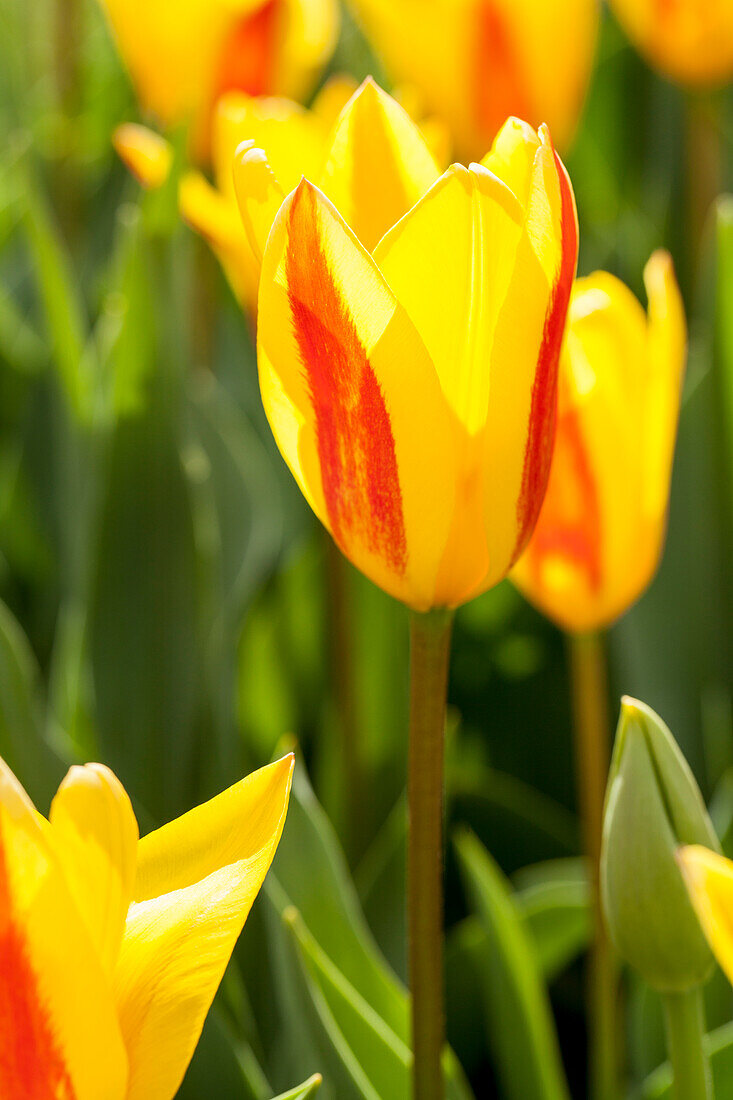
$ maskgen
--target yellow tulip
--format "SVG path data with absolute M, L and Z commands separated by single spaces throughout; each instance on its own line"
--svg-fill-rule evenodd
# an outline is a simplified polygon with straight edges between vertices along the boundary
M 654 67 L 674 80 L 695 85 L 723 83 L 733 77 L 733 4 L 728 0 L 611 0 L 611 7 L 633 43 Z
M 678 850 L 677 856 L 692 903 L 712 951 L 729 980 L 733 983 L 733 862 L 718 853 L 698 845 L 684 847 Z
M 506 117 L 514 114 L 536 125 L 545 120 L 560 148 L 568 147 L 581 111 L 592 64 L 598 21 L 598 0 L 352 0 L 352 5 L 394 81 L 415 86 L 424 97 L 426 109 L 447 120 L 457 149 L 465 157 L 479 156 L 486 149 Z
M 47 821 L 36 810 L 14 775 L 0 759 L 0 1094 L 6 1100 L 171 1100 L 179 1087 L 230 954 L 272 860 L 284 825 L 292 771 L 292 756 L 252 774 L 207 803 L 139 840 L 137 823 L 128 796 L 112 772 L 97 763 L 71 769 L 58 790 Z
M 115 129 L 112 140 L 115 150 L 122 161 L 142 186 L 147 189 L 155 189 L 163 186 L 169 175 L 173 159 L 173 152 L 169 142 L 155 132 L 144 126 L 133 123 L 123 123 Z
M 650 583 L 660 557 L 664 536 L 675 438 L 686 353 L 686 333 L 683 306 L 668 253 L 655 252 L 643 272 L 649 301 L 648 318 L 634 295 L 616 277 L 601 271 L 576 282 L 570 304 L 566 337 L 560 365 L 558 427 L 549 484 L 535 532 L 511 577 L 532 602 L 566 631 L 583 632 L 605 627 L 629 608 Z
M 240 92 L 231 92 L 220 99 L 213 114 L 212 155 L 216 185 L 212 186 L 199 171 L 185 173 L 180 185 L 179 198 L 182 217 L 198 232 L 208 240 L 223 267 L 235 294 L 248 315 L 253 316 L 256 309 L 259 261 L 254 255 L 238 211 L 232 175 L 232 166 L 236 149 L 246 139 L 267 149 L 280 177 L 291 190 L 303 175 L 318 172 L 325 157 L 328 135 L 341 109 L 354 92 L 355 84 L 350 78 L 339 77 L 327 82 L 308 111 L 291 100 L 273 97 L 249 97 Z
M 127 66 L 143 109 L 152 112 L 165 127 L 191 121 L 196 149 L 204 155 L 208 144 L 210 115 L 219 96 L 237 89 L 251 95 L 276 94 L 298 99 L 308 93 L 334 46 L 338 28 L 338 0 L 180 0 L 172 5 L 169 0 L 102 0 L 122 57 Z
M 369 82 L 340 115 L 319 187 L 304 179 L 289 196 L 261 149 L 241 148 L 234 168 L 238 199 L 255 253 L 263 255 L 258 312 L 258 358 L 262 398 L 276 441 L 309 503 L 347 557 L 381 588 L 417 610 L 458 605 L 501 580 L 529 539 L 543 497 L 552 449 L 558 356 L 577 254 L 577 226 L 572 189 L 544 126 L 538 134 L 522 121 L 509 119 L 481 164 L 455 165 L 437 178 L 437 165 L 422 135 L 397 103 Z

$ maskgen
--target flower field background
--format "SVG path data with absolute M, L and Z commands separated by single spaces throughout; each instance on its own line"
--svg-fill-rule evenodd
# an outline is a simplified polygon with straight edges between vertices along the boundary
M 90 0 L 1 0 L 0 28 L 0 752 L 43 813 L 70 763 L 96 759 L 110 765 L 129 793 L 144 833 L 294 748 L 297 761 L 289 814 L 275 860 L 220 988 L 179 1096 L 267 1100 L 320 1073 L 323 1100 L 403 1100 L 409 1093 L 405 888 L 408 623 L 407 612 L 350 566 L 332 568 L 332 550 L 279 454 L 262 408 L 251 327 L 208 246 L 179 217 L 177 193 L 186 137 L 173 129 L 174 167 L 164 187 L 144 192 L 114 152 L 110 136 L 119 124 L 142 116 L 100 6 Z M 601 269 L 614 273 L 646 303 L 642 273 L 651 253 L 665 247 L 673 258 L 690 328 L 665 554 L 650 590 L 608 631 L 610 728 L 616 723 L 621 693 L 642 698 L 669 723 L 699 783 L 725 853 L 733 858 L 733 202 L 733 95 L 730 88 L 690 92 L 650 70 L 604 7 L 586 103 L 573 141 L 562 152 L 576 194 L 580 231 L 579 276 Z M 457 611 L 450 671 L 446 774 L 446 966 L 448 1039 L 457 1058 L 449 1074 L 448 1097 L 559 1100 L 587 1095 L 584 967 L 593 922 L 576 805 L 568 654 L 564 636 L 505 581 Z M 629 1096 L 657 1100 L 670 1094 L 661 1008 L 657 996 L 631 973 L 624 975 L 624 1077 Z M 718 1097 L 733 1096 L 733 992 L 718 971 L 704 990 Z M 391 81 L 352 13 L 345 9 L 336 48 L 325 73 Z

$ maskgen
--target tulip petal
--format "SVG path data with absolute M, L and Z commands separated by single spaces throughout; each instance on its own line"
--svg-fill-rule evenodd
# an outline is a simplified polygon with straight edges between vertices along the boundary
M 371 251 L 384 234 L 410 209 L 438 177 L 439 168 L 421 132 L 398 103 L 368 78 L 355 93 L 341 113 L 332 133 L 329 152 L 320 181 L 321 188 L 327 194 L 366 249 Z
M 117 957 L 129 905 L 132 900 L 137 858 L 138 827 L 128 795 L 113 773 L 103 765 L 89 763 L 83 767 L 72 767 L 60 787 L 52 803 L 49 818 L 52 827 L 51 834 L 70 891 L 106 972 L 111 975 Z
M 447 408 L 432 363 L 419 336 L 372 259 L 321 192 L 305 180 L 282 206 L 267 244 L 260 287 L 258 350 L 261 390 L 267 415 L 279 446 L 309 503 L 351 561 L 384 589 L 416 608 L 431 607 L 437 567 L 445 544 L 454 495 L 454 446 Z M 419 394 L 419 416 L 415 416 L 415 395 Z
M 125 1100 L 127 1079 L 127 1061 L 111 991 L 70 893 L 48 836 L 50 829 L 35 811 L 11 772 L 0 760 L 0 1095 L 7 1100 Z
M 261 265 L 268 237 L 278 211 L 284 200 L 285 194 L 267 159 L 266 153 L 261 149 L 253 147 L 251 142 L 245 142 L 237 149 L 234 161 L 234 183 L 239 209 L 249 242 L 257 263 Z
M 340 6 L 337 0 L 284 0 L 284 20 L 285 32 L 280 39 L 273 78 L 273 90 L 294 100 L 304 101 L 313 85 L 319 71 L 329 58 L 337 42 L 340 25 Z
M 533 273 L 537 263 L 549 277 L 550 292 L 545 315 L 539 352 L 532 382 L 527 437 L 517 511 L 517 537 L 509 565 L 514 563 L 527 544 L 537 520 L 548 481 L 554 440 L 558 366 L 570 297 L 576 271 L 578 252 L 578 224 L 574 196 L 566 170 L 555 153 L 545 127 L 539 127 L 541 145 L 535 156 L 527 206 L 527 233 L 534 255 L 531 259 L 520 251 L 516 275 L 519 287 L 531 294 Z M 529 319 L 526 309 L 520 308 L 519 295 L 509 296 L 511 311 L 505 311 L 503 322 L 513 332 Z M 487 514 L 489 525 L 494 504 L 487 499 Z M 535 303 L 541 302 L 541 294 L 536 294 Z M 531 334 L 531 325 L 524 332 Z
M 660 250 L 652 254 L 644 270 L 644 280 L 648 298 L 646 397 L 644 404 L 644 431 L 640 434 L 644 451 L 644 489 L 642 507 L 647 515 L 657 521 L 666 513 L 682 385 L 686 360 L 687 337 L 684 307 L 669 253 Z
M 499 179 L 480 167 L 469 170 L 454 164 L 374 249 L 374 258 L 423 339 L 437 369 L 445 397 L 468 434 L 475 435 L 484 425 L 488 406 L 493 335 L 499 313 L 513 273 L 514 258 L 523 223 L 523 210 L 513 194 Z
M 209 1008 L 236 941 L 273 858 L 283 828 L 290 789 L 293 761 L 291 756 L 258 771 L 215 798 L 140 840 L 136 902 L 130 907 L 116 974 L 116 999 L 130 1062 L 130 1080 L 126 1100 L 171 1100 L 184 1076 Z
M 257 295 L 258 265 L 239 215 L 234 199 L 224 195 L 211 186 L 201 173 L 189 172 L 182 177 L 179 187 L 179 206 L 182 218 L 209 242 L 222 265 L 235 295 L 247 310 L 254 310 Z
M 712 951 L 729 980 L 733 983 L 733 862 L 701 845 L 684 846 L 678 850 L 677 857 L 692 903 Z
M 320 172 L 324 161 L 326 126 L 310 112 L 290 100 L 274 97 L 251 97 L 238 93 L 231 93 L 218 100 L 215 113 L 213 141 L 217 183 L 224 194 L 234 196 L 232 167 L 236 151 L 245 140 L 264 150 L 274 173 L 286 193 L 295 188 L 302 174 L 314 179 Z
M 331 131 L 343 109 L 358 89 L 358 83 L 352 76 L 345 74 L 336 74 L 328 79 L 314 98 L 310 108 L 311 113 L 316 117 L 323 126 L 326 133 Z
M 454 414 L 461 462 L 452 526 L 438 578 L 436 602 L 457 605 L 486 577 L 490 564 L 484 524 L 484 479 L 491 474 L 485 467 L 480 440 L 494 396 L 494 386 L 514 397 L 508 382 L 496 378 L 491 362 L 505 362 L 512 379 L 522 364 L 504 357 L 512 348 L 496 342 L 497 323 L 513 276 L 516 251 L 522 232 L 524 212 L 512 192 L 495 176 L 477 165 L 470 170 L 454 165 L 381 241 L 373 253 L 388 282 L 420 333 L 436 366 L 445 397 Z M 493 525 L 516 534 L 515 498 L 492 516 Z M 496 430 L 517 439 L 517 419 L 504 401 Z M 503 466 L 493 475 L 505 485 Z
M 516 582 L 543 611 L 567 630 L 585 631 L 607 626 L 635 601 L 653 576 L 661 551 L 685 352 L 685 327 L 681 301 L 668 255 L 658 252 L 648 266 L 649 320 L 632 292 L 614 276 L 602 271 L 576 281 L 569 312 L 568 329 L 562 357 L 558 429 L 548 488 L 534 534 L 514 573 Z
M 115 150 L 125 165 L 143 187 L 153 189 L 161 187 L 167 180 L 172 163 L 173 155 L 171 146 L 163 137 L 146 127 L 132 123 L 123 123 L 115 129 L 112 140 Z

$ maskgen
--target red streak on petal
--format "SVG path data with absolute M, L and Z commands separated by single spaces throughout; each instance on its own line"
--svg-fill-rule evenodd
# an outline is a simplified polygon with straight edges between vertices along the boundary
M 561 196 L 561 260 L 544 325 L 543 335 L 533 387 L 521 489 L 517 509 L 518 534 L 512 562 L 516 561 L 526 545 L 536 524 L 548 482 L 555 434 L 558 366 L 570 296 L 577 262 L 578 234 L 573 199 L 569 181 L 563 165 L 555 153 Z
M 74 1100 L 74 1088 L 55 1041 L 44 1006 L 39 996 L 36 979 L 29 961 L 22 931 L 13 920 L 12 900 L 3 846 L 0 836 L 0 1097 L 4 1100 Z M 62 935 L 60 931 L 59 950 L 63 950 Z
M 543 565 L 548 558 L 561 557 L 584 572 L 591 592 L 598 592 L 602 579 L 602 522 L 596 482 L 583 436 L 581 420 L 577 409 L 569 406 L 560 415 L 549 483 L 537 526 L 527 549 L 527 560 L 536 586 L 541 591 Z
M 319 238 L 318 215 L 313 193 L 301 186 L 293 201 L 289 216 L 289 241 L 286 257 L 288 292 L 295 336 L 309 385 L 316 422 L 316 434 L 324 497 L 333 536 L 346 554 L 356 542 L 384 560 L 398 576 L 405 572 L 407 554 L 400 484 L 393 436 L 384 398 L 350 312 L 334 280 Z
M 241 91 L 255 97 L 272 92 L 274 54 L 281 0 L 267 0 L 264 4 L 253 13 L 241 17 L 235 24 L 226 40 L 220 59 L 218 78 L 215 82 L 215 99 L 229 91 Z
M 495 0 L 482 0 L 478 7 L 477 18 L 476 51 L 474 56 L 475 70 L 475 106 L 479 127 L 491 139 L 507 118 L 512 115 L 530 121 L 533 113 L 530 107 L 516 47 L 504 13 L 498 10 Z

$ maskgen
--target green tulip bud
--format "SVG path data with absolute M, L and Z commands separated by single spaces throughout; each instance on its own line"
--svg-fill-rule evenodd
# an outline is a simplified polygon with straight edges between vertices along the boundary
M 681 844 L 700 844 L 719 851 L 719 844 L 692 773 L 666 725 L 647 705 L 627 697 L 623 699 L 606 797 L 601 862 L 601 898 L 610 936 L 620 956 L 642 975 L 649 985 L 660 991 L 685 991 L 707 980 L 713 967 L 712 955 L 700 927 L 674 855 Z

